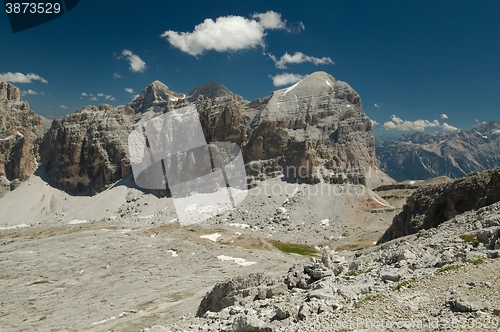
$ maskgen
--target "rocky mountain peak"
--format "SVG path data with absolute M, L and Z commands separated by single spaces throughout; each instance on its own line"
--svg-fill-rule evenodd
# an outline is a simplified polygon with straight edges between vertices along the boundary
M 21 100 L 20 95 L 20 89 L 15 86 L 9 83 L 4 82 L 0 82 L 0 101 L 19 101 Z
M 162 110 L 172 101 L 176 101 L 185 98 L 185 95 L 171 90 L 170 88 L 160 81 L 156 80 L 149 85 L 142 91 L 141 95 L 136 98 L 129 106 L 134 110 L 135 113 L 144 113 L 148 111 L 152 111 L 157 112 Z
M 200 95 L 201 95 L 205 98 L 215 99 L 222 98 L 230 96 L 234 96 L 238 99 L 243 99 L 242 97 L 237 95 L 232 92 L 225 86 L 219 83 L 210 81 L 210 82 L 204 84 L 196 87 L 189 91 L 186 98 L 188 101 L 193 102 L 197 100 Z
M 474 127 L 474 131 L 475 130 L 483 134 L 500 134 L 500 122 L 498 121 L 489 121 L 491 122 L 486 122 L 479 124 Z

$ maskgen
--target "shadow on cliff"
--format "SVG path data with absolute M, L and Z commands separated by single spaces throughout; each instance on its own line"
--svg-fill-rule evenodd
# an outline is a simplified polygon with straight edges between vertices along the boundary
M 41 167 L 38 167 L 34 174 L 42 179 L 46 183 L 53 188 L 58 190 L 63 191 L 72 196 L 78 197 L 79 196 L 94 196 L 100 193 L 117 187 L 122 186 L 132 189 L 135 189 L 144 193 L 145 194 L 151 194 L 159 198 L 165 197 L 170 198 L 172 197 L 170 191 L 168 188 L 164 190 L 151 190 L 142 188 L 138 186 L 135 182 L 132 174 L 129 175 L 111 184 L 105 189 L 97 192 L 93 192 L 80 190 L 76 187 L 72 190 L 63 190 L 53 185 L 50 180 L 45 169 Z

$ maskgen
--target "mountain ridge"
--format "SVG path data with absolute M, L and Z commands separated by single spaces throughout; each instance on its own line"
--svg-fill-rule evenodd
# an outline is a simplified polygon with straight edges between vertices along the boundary
M 398 181 L 425 179 L 444 175 L 453 178 L 459 178 L 470 173 L 500 167 L 500 121 L 491 121 L 487 123 L 478 124 L 470 130 L 459 130 L 454 132 L 433 134 L 420 132 L 402 135 L 398 140 L 386 141 L 377 145 L 377 155 L 380 160 L 381 169 Z

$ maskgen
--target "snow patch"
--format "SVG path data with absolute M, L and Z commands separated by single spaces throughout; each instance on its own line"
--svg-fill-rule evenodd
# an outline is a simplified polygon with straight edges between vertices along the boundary
M 251 227 L 249 226 L 251 225 L 246 224 L 236 223 L 230 223 L 227 225 L 234 227 L 238 227 L 246 229 Z
M 327 80 L 326 82 L 329 87 L 331 87 L 331 85 L 329 81 Z
M 90 221 L 86 220 L 73 219 L 72 221 L 68 222 L 68 224 L 73 225 L 87 223 Z
M 282 95 L 282 97 L 286 95 L 287 93 L 291 91 L 296 87 L 298 86 L 298 84 L 302 82 L 302 80 L 298 82 L 291 86 L 286 89 Z
M 320 220 L 322 221 L 320 222 L 322 226 L 329 226 L 330 224 L 330 220 L 328 219 L 322 219 L 324 220 Z
M 215 234 L 208 235 L 204 235 L 200 236 L 200 238 L 207 239 L 211 241 L 216 242 L 219 237 L 221 237 L 221 234 L 217 233 L 213 233 Z
M 178 255 L 176 251 L 172 250 L 167 250 L 167 252 L 171 253 L 172 257 L 178 257 Z
M 19 228 L 30 227 L 30 225 L 24 224 L 20 224 L 18 225 L 7 227 L 0 228 L 0 230 L 4 230 L 15 229 Z
M 229 256 L 221 255 L 220 255 L 216 257 L 219 258 L 217 259 L 224 261 L 228 261 L 232 260 L 237 264 L 243 266 L 247 266 L 252 265 L 258 263 L 256 262 L 251 262 L 241 258 L 234 258 Z
M 138 217 L 138 219 L 149 219 L 154 217 L 156 215 L 152 214 L 154 215 L 142 216 Z

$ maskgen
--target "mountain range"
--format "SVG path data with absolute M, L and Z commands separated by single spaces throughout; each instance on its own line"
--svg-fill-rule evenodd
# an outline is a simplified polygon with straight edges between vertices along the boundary
M 0 177 L 4 188 L 13 187 L 12 182 L 25 180 L 39 165 L 46 170 L 50 184 L 59 189 L 75 194 L 94 194 L 103 190 L 109 185 L 131 174 L 131 170 L 127 139 L 132 130 L 143 123 L 168 111 L 195 103 L 207 142 L 224 141 L 236 143 L 242 148 L 249 184 L 293 170 L 283 175 L 294 181 L 309 183 L 324 181 L 332 183 L 357 183 L 375 185 L 392 181 L 385 174 L 377 171 L 378 165 L 375 155 L 375 144 L 371 121 L 363 112 L 360 96 L 346 83 L 337 80 L 325 72 L 315 72 L 290 87 L 275 91 L 265 97 L 249 102 L 220 84 L 211 82 L 195 88 L 186 94 L 173 91 L 160 81 L 153 81 L 132 103 L 115 107 L 107 104 L 83 107 L 74 113 L 55 120 L 44 135 L 42 131 L 41 118 L 29 109 L 27 102 L 21 100 L 18 88 L 10 84 L 1 84 L 3 124 Z M 24 131 L 30 137 L 15 140 L 16 133 Z M 15 145 L 23 145 L 24 153 L 19 153 Z M 12 124 L 26 129 L 16 131 Z M 14 162 L 22 171 L 15 170 L 12 166 Z M 304 174 L 297 174 L 298 169 L 306 170 Z M 37 130 L 32 130 L 33 123 L 37 126 Z M 188 163 L 187 159 L 180 162 Z
M 500 122 L 496 121 L 491 122 L 478 124 L 470 130 L 460 130 L 452 132 L 436 133 L 429 133 L 419 132 L 411 134 L 405 134 L 396 140 L 378 141 L 376 149 L 381 169 L 397 181 L 425 179 L 441 176 L 447 176 L 451 178 L 457 178 L 465 176 L 470 173 L 500 167 Z

